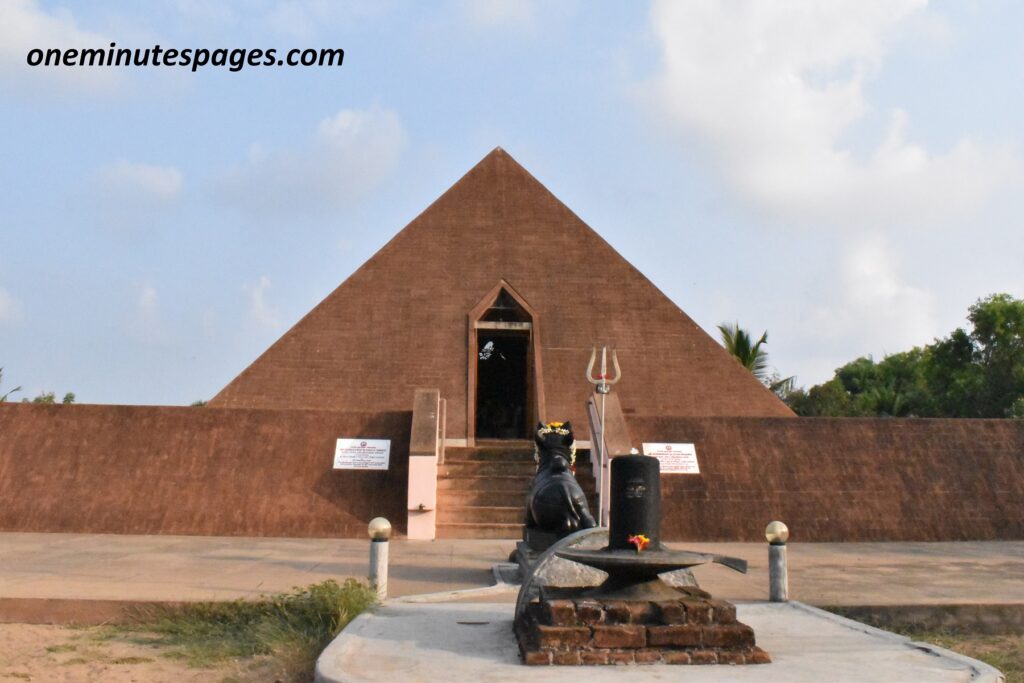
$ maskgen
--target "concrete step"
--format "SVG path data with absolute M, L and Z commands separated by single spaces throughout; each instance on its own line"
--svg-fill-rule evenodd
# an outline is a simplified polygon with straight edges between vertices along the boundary
M 493 449 L 531 450 L 535 447 L 535 443 L 532 437 L 521 439 L 476 439 L 476 445 L 472 448 Z
M 439 467 L 437 513 L 437 538 L 517 539 L 521 537 L 525 511 L 524 507 L 526 494 L 536 472 L 533 446 L 528 442 L 498 442 L 483 444 L 470 448 L 446 448 L 445 461 Z M 596 496 L 588 451 L 578 453 L 576 477 L 586 494 L 592 511 L 596 510 Z
M 525 506 L 526 490 L 527 489 L 507 491 L 499 490 L 476 491 L 468 489 L 451 490 L 439 491 L 437 503 L 438 514 L 446 508 L 468 506 L 493 506 L 500 507 Z
M 503 539 L 518 540 L 522 538 L 522 524 L 505 524 L 439 523 L 436 527 L 437 538 L 463 538 L 486 539 Z
M 438 477 L 491 476 L 521 476 L 532 477 L 537 469 L 533 462 L 517 461 L 458 461 L 446 459 L 445 463 L 438 466 Z
M 521 506 L 449 506 L 439 507 L 437 511 L 437 523 L 491 524 L 495 523 L 504 524 L 522 524 L 525 519 L 525 507 Z
M 496 507 L 524 509 L 526 497 L 526 490 L 518 491 L 493 491 L 449 490 L 438 493 L 437 507 L 439 516 L 445 510 L 455 508 Z M 596 492 L 588 490 L 584 487 L 591 513 L 596 516 L 598 498 Z
M 525 497 L 530 483 L 535 480 L 533 474 L 499 474 L 488 472 L 483 474 L 445 475 L 437 476 L 437 496 L 449 492 L 511 492 L 515 492 Z M 577 479 L 587 496 L 595 495 L 597 489 L 593 477 L 584 476 Z
M 489 462 L 493 461 L 512 462 L 534 462 L 534 449 L 532 445 L 527 448 L 491 447 L 446 447 L 445 452 L 445 462 L 456 461 L 462 462 L 469 461 L 482 461 Z M 585 464 L 589 466 L 590 459 L 589 450 L 583 449 L 577 451 L 577 466 Z
M 528 461 L 500 461 L 454 460 L 446 458 L 445 462 L 439 466 L 439 476 L 482 476 L 491 475 L 514 476 L 527 476 L 532 477 L 536 472 L 536 465 L 532 460 Z M 589 463 L 579 463 L 576 469 L 576 478 L 582 481 L 581 477 L 594 478 Z
M 445 460 L 466 460 L 489 461 L 497 460 L 506 461 L 516 461 L 533 462 L 533 447 L 526 448 L 490 447 L 445 447 Z
M 525 496 L 533 477 L 529 475 L 521 475 L 515 476 L 488 474 L 477 476 L 438 477 L 438 496 L 442 492 L 451 490 L 470 491 L 514 491 Z
M 532 476 L 516 476 L 485 475 L 477 476 L 439 477 L 437 484 L 437 493 L 439 501 L 452 492 L 509 493 L 516 494 L 522 501 L 526 495 L 532 481 Z M 579 480 L 582 489 L 590 501 L 596 499 L 596 492 L 593 480 Z

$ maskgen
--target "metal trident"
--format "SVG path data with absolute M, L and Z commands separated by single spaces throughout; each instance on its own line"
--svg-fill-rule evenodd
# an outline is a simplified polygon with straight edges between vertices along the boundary
M 593 347 L 587 370 L 587 378 L 589 382 L 595 385 L 598 393 L 603 394 L 607 394 L 610 390 L 610 386 L 618 382 L 621 378 L 621 370 L 618 363 L 616 351 L 613 349 L 611 353 L 615 374 L 613 378 L 609 378 L 607 370 L 607 347 L 602 347 L 601 354 L 601 367 L 600 374 L 596 376 L 592 375 L 597 353 L 596 347 Z
M 596 440 L 598 449 L 600 470 L 601 474 L 599 496 L 599 523 L 603 526 L 607 526 L 609 522 L 608 502 L 610 497 L 609 482 L 610 471 L 606 451 L 605 426 L 605 397 L 610 391 L 611 387 L 621 379 L 621 370 L 618 364 L 616 350 L 612 350 L 611 357 L 615 372 L 614 377 L 609 377 L 607 365 L 607 347 L 603 346 L 601 352 L 601 364 L 600 374 L 595 376 L 593 371 L 597 353 L 596 347 L 593 347 L 586 374 L 589 383 L 594 384 L 597 392 L 601 397 L 600 420 L 600 438 Z

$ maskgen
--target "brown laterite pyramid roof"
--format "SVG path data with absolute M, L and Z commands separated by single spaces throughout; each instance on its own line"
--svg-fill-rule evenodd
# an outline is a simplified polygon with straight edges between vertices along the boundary
M 457 439 L 466 435 L 467 376 L 469 312 L 503 279 L 536 312 L 547 419 L 572 419 L 581 437 L 586 435 L 584 403 L 591 390 L 584 374 L 593 344 L 617 348 L 623 377 L 615 389 L 627 414 L 655 416 L 791 416 L 792 412 L 639 272 L 503 150 L 497 147 L 284 335 L 210 401 L 213 406 L 232 407 L 317 408 L 350 411 L 410 410 L 415 388 L 438 388 L 447 402 L 447 436 Z

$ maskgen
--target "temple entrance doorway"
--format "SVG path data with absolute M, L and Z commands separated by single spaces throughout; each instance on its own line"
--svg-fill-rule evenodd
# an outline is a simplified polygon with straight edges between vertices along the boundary
M 528 436 L 528 411 L 529 331 L 501 330 L 478 330 L 477 373 L 476 437 L 480 439 L 522 439 Z
M 470 446 L 478 439 L 522 440 L 531 438 L 532 425 L 543 415 L 544 399 L 536 314 L 525 301 L 509 284 L 502 280 L 469 313 L 467 422 L 468 426 L 467 442 Z

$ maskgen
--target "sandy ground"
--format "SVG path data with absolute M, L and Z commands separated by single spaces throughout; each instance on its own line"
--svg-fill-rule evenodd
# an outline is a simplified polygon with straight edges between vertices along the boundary
M 93 683 L 99 681 L 107 683 L 238 683 L 253 681 L 273 681 L 278 679 L 272 661 L 262 658 L 232 662 L 217 668 L 204 669 L 192 668 L 183 662 L 167 657 L 169 649 L 102 638 L 102 627 L 81 628 L 22 624 L 1 624 L 0 629 L 0 682 L 19 681 L 74 683 Z

